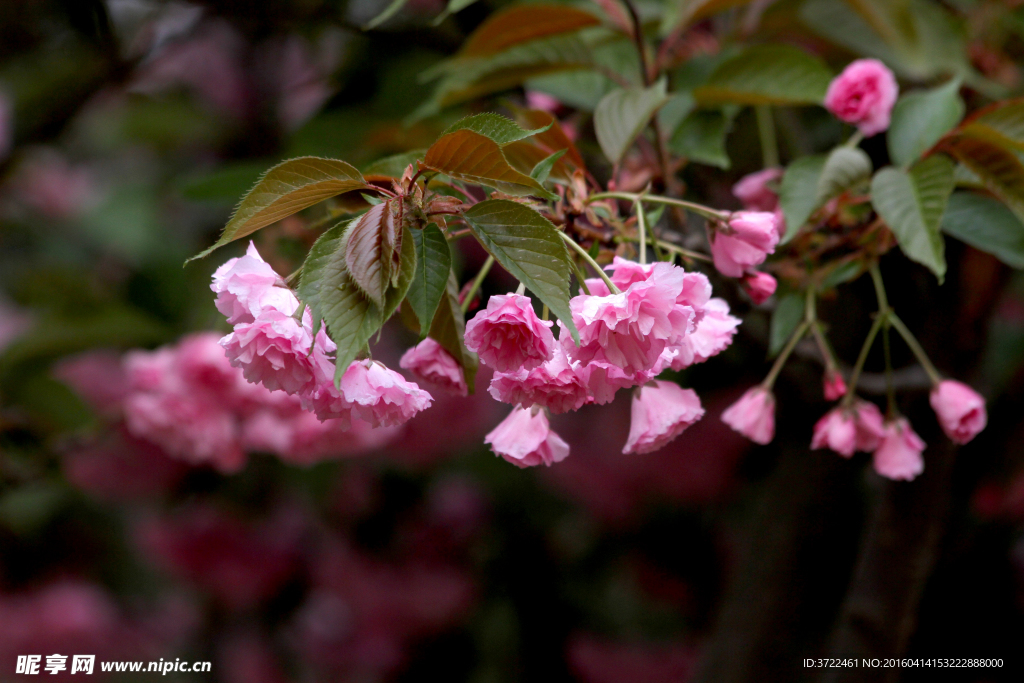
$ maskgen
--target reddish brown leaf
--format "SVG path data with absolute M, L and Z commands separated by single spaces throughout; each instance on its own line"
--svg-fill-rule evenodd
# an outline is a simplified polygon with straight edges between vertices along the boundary
M 394 285 L 400 271 L 400 258 L 402 242 L 402 218 L 401 201 L 389 200 L 373 207 L 362 216 L 351 229 L 347 239 L 345 258 L 350 276 L 362 292 L 379 306 L 383 306 L 385 292 Z
M 521 196 L 534 194 L 543 196 L 549 193 L 531 177 L 520 172 L 511 166 L 498 145 L 488 138 L 473 131 L 463 129 L 444 136 L 428 149 L 423 163 L 427 167 L 464 181 L 489 186 L 508 194 Z
M 601 24 L 600 20 L 592 14 L 568 5 L 553 5 L 532 4 L 528 5 L 516 5 L 494 14 L 470 35 L 459 54 L 460 57 L 477 57 L 495 54 L 515 45 L 552 35 L 573 31 Z
M 1020 218 L 1024 221 L 1024 166 L 1018 156 L 1011 151 L 989 140 L 967 134 L 969 127 L 962 132 L 956 132 L 948 136 L 937 145 L 937 150 L 947 152 L 980 178 L 988 189 L 1005 202 Z

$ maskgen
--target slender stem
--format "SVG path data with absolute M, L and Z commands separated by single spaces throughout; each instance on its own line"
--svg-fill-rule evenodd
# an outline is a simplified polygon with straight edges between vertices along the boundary
M 802 321 L 793 333 L 787 343 L 778 356 L 765 379 L 761 384 L 763 388 L 769 391 L 771 390 L 777 377 L 788 358 L 797 344 L 803 337 L 807 331 L 808 327 L 807 321 Z
M 481 268 L 473 282 L 462 303 L 461 308 L 464 315 L 466 314 L 472 301 L 475 297 L 489 271 L 493 265 L 495 260 L 493 256 L 489 256 Z
M 809 325 L 816 322 L 816 292 L 813 285 L 808 285 L 805 295 L 805 319 Z
M 465 229 L 456 231 L 448 233 L 447 238 L 450 241 L 456 241 L 463 238 L 471 235 L 471 230 L 467 228 Z
M 762 152 L 763 164 L 765 168 L 779 167 L 780 159 L 777 138 L 771 109 L 769 105 L 756 105 L 755 109 Z
M 876 297 L 878 301 L 879 311 L 888 311 L 890 308 L 888 303 L 884 283 L 876 261 L 870 265 L 869 269 L 875 289 Z
M 547 321 L 549 318 L 549 308 L 547 304 L 543 304 L 542 310 L 542 314 L 541 319 Z
M 578 282 L 581 289 L 585 294 L 590 295 L 589 289 L 585 281 L 585 278 L 574 258 L 570 258 L 569 261 L 575 273 Z
M 892 325 L 903 338 L 925 370 L 934 384 L 937 384 L 942 381 L 941 376 L 931 362 L 924 350 L 914 336 L 910 331 L 894 312 L 890 312 L 890 316 Z
M 520 282 L 518 287 L 516 291 L 516 295 L 521 296 L 525 294 L 526 288 L 526 287 L 524 283 Z
M 604 271 L 584 249 L 569 236 L 563 232 L 558 232 L 562 237 L 599 275 L 612 293 L 617 294 L 622 293 L 616 285 L 615 285 Z
M 889 420 L 896 418 L 896 405 L 890 347 L 890 333 L 891 321 L 887 315 L 887 320 L 883 327 L 882 332 L 885 367 L 887 406 L 886 416 Z
M 642 205 L 638 199 L 634 204 L 636 212 L 638 227 L 639 253 L 639 260 L 641 264 L 646 264 L 646 251 L 647 233 L 646 216 Z
M 662 248 L 689 259 L 712 263 L 713 259 L 707 255 L 685 249 L 669 242 L 662 241 L 658 241 L 658 245 Z
M 849 385 L 849 390 L 843 400 L 843 406 L 847 407 L 851 406 L 854 398 L 857 384 L 863 367 L 875 338 L 889 314 L 889 311 L 878 313 L 872 326 L 865 340 L 852 372 Z
M 863 138 L 865 136 L 858 129 L 844 144 L 845 147 L 853 148 L 857 147 Z
M 824 336 L 819 322 L 816 320 L 811 323 L 810 328 L 824 360 L 826 369 L 827 370 L 837 371 L 837 364 L 832 353 L 832 351 Z
M 646 45 L 643 34 L 642 23 L 636 9 L 631 0 L 622 0 L 623 3 L 630 15 L 633 25 L 633 39 L 639 55 L 642 82 L 645 86 L 649 86 L 651 81 L 651 75 L 648 62 L 646 50 Z
M 637 193 L 619 192 L 605 192 L 591 195 L 587 200 L 588 204 L 593 201 L 604 199 L 619 199 L 633 201 L 640 200 L 644 202 L 662 204 L 684 208 L 702 216 L 716 220 L 728 220 L 729 212 L 715 210 L 697 203 L 655 195 L 642 195 Z

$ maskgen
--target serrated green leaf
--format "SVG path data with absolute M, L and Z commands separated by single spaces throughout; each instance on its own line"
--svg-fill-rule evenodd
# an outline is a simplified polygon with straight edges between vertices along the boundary
M 393 0 L 383 11 L 368 22 L 363 28 L 365 30 L 371 30 L 384 23 L 398 12 L 405 5 L 408 0 Z
M 1020 269 L 1024 268 L 1024 223 L 1007 207 L 996 199 L 972 192 L 956 192 L 951 196 L 942 220 L 942 228 L 944 232 L 976 248 L 991 254 L 1009 266 Z
M 836 147 L 828 156 L 818 179 L 815 202 L 816 206 L 821 206 L 831 199 L 863 182 L 866 184 L 871 178 L 872 166 L 870 158 L 860 148 Z
M 811 215 L 819 207 L 817 203 L 818 193 L 818 182 L 827 159 L 824 154 L 798 158 L 787 167 L 782 179 L 779 192 L 780 202 L 786 221 L 786 230 L 779 243 L 786 244 L 795 237 Z
M 373 190 L 358 171 L 346 162 L 315 157 L 303 157 L 286 161 L 267 171 L 240 202 L 215 244 L 189 260 L 201 258 L 227 243 L 246 236 L 259 229 L 331 197 L 355 190 Z
M 313 322 L 313 336 L 315 337 L 322 323 L 323 316 L 320 309 L 320 291 L 324 269 L 334 253 L 338 250 L 345 233 L 352 221 L 344 221 L 334 226 L 323 233 L 312 246 L 302 267 L 297 292 L 298 298 L 309 308 Z
M 546 182 L 554 166 L 568 150 L 562 149 L 552 153 L 537 163 L 529 175 L 538 182 L 542 184 Z
M 730 168 L 731 162 L 726 151 L 726 139 L 731 129 L 737 111 L 735 107 L 728 111 L 724 108 L 719 110 L 697 110 L 686 116 L 674 132 L 669 142 L 669 149 L 691 161 L 726 169 Z
M 463 214 L 474 235 L 497 262 L 535 294 L 570 331 L 574 339 L 578 344 L 578 334 L 569 309 L 569 278 L 571 269 L 567 249 L 556 229 L 546 218 L 527 206 L 508 200 L 495 199 L 478 203 Z
M 450 249 L 446 238 L 437 225 L 431 222 L 422 230 L 411 230 L 417 256 L 417 268 L 407 295 L 407 300 L 416 316 L 421 330 L 429 330 L 439 303 L 444 294 L 452 261 Z
M 900 98 L 893 109 L 891 123 L 887 136 L 887 141 L 890 157 L 896 166 L 907 167 L 934 145 L 962 119 L 966 107 L 959 95 L 960 81 L 955 79 L 933 90 L 909 93 Z
M 465 325 L 465 318 L 458 300 L 459 290 L 458 283 L 453 273 L 449 272 L 444 295 L 440 301 L 433 319 L 428 335 L 454 356 L 463 368 L 469 394 L 474 392 L 475 378 L 479 363 L 477 356 L 466 348 L 464 343 Z
M 793 46 L 782 44 L 764 44 L 749 48 L 739 55 L 718 66 L 705 84 L 695 89 L 694 96 L 698 103 L 703 105 L 725 103 L 748 105 L 766 104 L 785 105 L 806 105 L 821 104 L 833 75 L 829 68 L 819 59 Z
M 891 167 L 886 167 L 875 174 L 871 184 L 872 202 L 876 210 L 892 231 L 906 256 L 932 270 L 941 282 L 946 270 L 943 239 L 940 230 L 941 219 L 954 185 L 953 176 L 953 164 L 946 156 L 936 155 L 919 162 L 907 172 Z
M 501 146 L 539 134 L 551 127 L 550 123 L 545 127 L 532 130 L 525 130 L 512 120 L 499 114 L 489 113 L 482 113 L 465 117 L 448 127 L 439 137 L 453 133 L 459 130 L 470 130 L 486 137 Z
M 514 169 L 508 162 L 497 143 L 482 135 L 471 130 L 458 130 L 442 137 L 429 148 L 423 162 L 426 167 L 446 174 L 454 178 L 476 184 L 492 187 L 508 194 L 521 196 L 532 195 L 547 197 L 552 194 L 533 178 Z
M 797 293 L 790 293 L 779 300 L 771 319 L 769 337 L 769 357 L 774 357 L 780 352 L 803 318 L 805 313 L 805 306 L 804 297 Z
M 598 141 L 606 157 L 614 164 L 618 164 L 635 139 L 643 130 L 660 107 L 667 101 L 666 80 L 662 79 L 648 88 L 636 87 L 615 89 L 604 97 L 598 104 L 594 114 L 594 126 Z

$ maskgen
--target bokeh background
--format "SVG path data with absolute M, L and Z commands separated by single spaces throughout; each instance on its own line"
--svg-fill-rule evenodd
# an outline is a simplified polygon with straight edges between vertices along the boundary
M 1024 669 L 1024 279 L 994 258 L 950 240 L 946 284 L 896 254 L 883 260 L 891 298 L 943 371 L 977 386 L 989 399 L 989 429 L 957 451 L 942 437 L 927 407 L 927 385 L 912 368 L 900 374 L 902 407 L 928 444 L 924 477 L 911 484 L 879 479 L 863 455 L 847 460 L 807 448 L 812 424 L 825 410 L 816 361 L 800 356 L 779 380 L 778 437 L 767 447 L 754 447 L 719 422 L 720 411 L 763 375 L 772 305 L 753 307 L 730 283 L 715 282 L 744 322 L 731 349 L 680 378 L 703 397 L 707 416 L 661 452 L 622 456 L 629 419 L 628 398 L 552 420 L 573 452 L 558 466 L 520 471 L 489 453 L 481 439 L 508 410 L 488 397 L 483 371 L 474 397 L 452 398 L 435 391 L 436 406 L 397 431 L 339 437 L 304 454 L 251 454 L 242 472 L 228 475 L 176 459 L 125 431 L 119 412 L 127 391 L 121 354 L 176 343 L 184 334 L 225 329 L 208 286 L 213 269 L 243 245 L 182 269 L 183 260 L 211 243 L 234 204 L 264 169 L 291 155 L 325 155 L 363 166 L 383 156 L 426 146 L 458 115 L 501 104 L 498 98 L 414 122 L 407 118 L 431 91 L 417 76 L 459 44 L 500 3 L 478 2 L 435 26 L 442 0 L 414 0 L 377 31 L 358 28 L 384 8 L 380 0 L 2 0 L 0 21 L 0 680 L 13 680 L 17 654 L 90 653 L 102 659 L 210 659 L 213 673 L 168 675 L 165 679 L 257 683 L 292 681 L 543 681 L 620 682 L 840 680 L 801 666 L 803 658 L 856 652 L 917 657 L 1000 657 L 1003 669 L 945 671 L 942 680 L 1018 681 Z M 973 68 L 1010 94 L 1022 92 L 1024 8 L 1013 0 L 949 0 L 940 4 L 955 17 Z M 840 67 L 858 54 L 799 24 L 799 2 L 780 0 L 703 22 L 695 32 L 694 51 L 715 53 L 721 36 L 737 29 L 796 41 Z M 761 161 L 749 111 L 729 138 L 730 169 L 691 165 L 683 173 L 691 190 L 717 206 L 738 207 L 729 186 Z M 852 360 L 870 323 L 871 285 L 858 280 L 820 304 L 841 357 Z M 317 234 L 311 212 L 259 232 L 256 245 L 280 273 L 293 272 Z M 827 117 L 789 112 L 799 136 L 782 139 L 784 157 L 811 149 L 834 132 Z M 597 174 L 603 168 L 587 111 L 560 110 Z M 415 339 L 392 321 L 374 353 L 392 364 Z M 465 239 L 457 256 L 463 282 L 473 276 L 485 255 Z M 864 390 L 882 391 L 880 358 L 870 358 Z M 505 293 L 512 282 L 495 268 L 483 292 Z M 887 680 L 937 680 L 931 670 L 905 670 Z M 841 680 L 884 680 L 862 669 Z M 884 145 L 867 142 L 865 150 L 884 162 Z M 897 347 L 896 366 L 912 366 L 910 354 Z

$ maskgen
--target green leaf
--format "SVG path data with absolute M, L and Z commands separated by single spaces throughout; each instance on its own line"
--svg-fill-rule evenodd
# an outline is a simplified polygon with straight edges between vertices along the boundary
M 717 67 L 706 83 L 694 90 L 694 96 L 699 104 L 735 103 L 745 105 L 768 104 L 782 105 L 821 104 L 833 75 L 829 68 L 819 59 L 793 46 L 782 44 L 765 44 L 752 47 Z
M 431 22 L 431 25 L 438 26 L 450 16 L 475 3 L 478 0 L 449 0 L 448 4 L 444 11 Z
M 805 305 L 804 298 L 800 293 L 790 293 L 779 300 L 771 319 L 769 337 L 769 357 L 774 357 L 780 352 L 803 318 Z
M 475 377 L 479 363 L 477 356 L 466 348 L 464 342 L 465 318 L 458 300 L 459 287 L 453 272 L 449 272 L 445 292 L 440 301 L 433 319 L 428 335 L 454 356 L 463 368 L 469 393 L 474 393 Z
M 366 166 L 363 170 L 364 176 L 378 176 L 396 179 L 400 179 L 409 165 L 413 165 L 424 157 L 426 149 L 419 149 L 382 158 Z
M 942 228 L 944 232 L 980 250 L 990 253 L 1009 266 L 1020 269 L 1024 268 L 1024 223 L 1008 208 L 1001 202 L 990 197 L 970 192 L 957 192 L 952 195 L 942 220 Z
M 864 265 L 861 261 L 853 260 L 842 264 L 831 269 L 828 273 L 822 280 L 820 286 L 822 290 L 832 288 L 854 279 L 864 271 Z
M 791 163 L 786 169 L 781 182 L 779 194 L 781 206 L 786 219 L 786 230 L 779 243 L 784 244 L 792 240 L 818 207 L 818 182 L 827 159 L 826 155 L 813 155 L 799 158 Z
M 978 177 L 986 188 L 1005 202 L 1018 217 L 1024 220 L 1024 165 L 1020 156 L 1012 150 L 985 139 L 955 132 L 940 143 L 940 149 L 951 154 L 964 166 Z
M 836 147 L 828 156 L 818 179 L 815 203 L 816 207 L 824 205 L 827 201 L 852 188 L 863 182 L 866 184 L 871 178 L 872 168 L 871 160 L 865 152 L 858 148 Z
M 559 160 L 566 153 L 567 149 L 562 149 L 552 153 L 537 163 L 529 175 L 538 182 L 543 184 L 548 178 L 554 166 Z
M 419 322 L 420 330 L 429 330 L 438 305 L 444 293 L 451 265 L 451 254 L 447 239 L 436 224 L 430 223 L 422 230 L 411 230 L 417 256 L 417 268 L 407 295 L 407 299 Z
M 383 306 L 385 291 L 394 284 L 399 272 L 403 223 L 402 221 L 402 200 L 389 200 L 373 207 L 356 220 L 346 236 L 346 263 L 349 274 L 355 284 L 375 303 Z
M 724 169 L 730 168 L 731 162 L 727 154 L 725 145 L 727 136 L 731 130 L 737 109 L 733 107 L 719 110 L 697 110 L 685 117 L 673 134 L 669 142 L 669 148 L 674 152 L 692 161 Z
M 462 130 L 470 130 L 488 138 L 500 146 L 541 133 L 551 127 L 550 123 L 546 127 L 533 130 L 525 130 L 512 120 L 506 117 L 492 113 L 484 113 L 465 117 L 453 124 L 444 131 L 440 137 Z
M 988 140 L 1000 146 L 1019 151 L 1024 151 L 1024 97 L 1004 102 L 1000 102 L 985 109 L 973 116 L 961 129 L 963 133 Z
M 943 239 L 940 232 L 940 222 L 954 184 L 952 163 L 946 156 L 936 155 L 919 162 L 908 172 L 888 166 L 875 174 L 871 184 L 872 202 L 877 211 L 892 231 L 907 257 L 930 268 L 941 282 L 946 270 Z
M 594 126 L 598 141 L 606 157 L 614 164 L 618 164 L 635 139 L 643 130 L 660 107 L 667 101 L 666 80 L 662 79 L 648 88 L 636 87 L 615 89 L 604 97 L 598 104 L 594 114 Z
M 508 200 L 495 199 L 478 203 L 463 214 L 474 235 L 497 262 L 535 294 L 568 329 L 578 345 L 578 334 L 569 309 L 569 287 L 570 265 L 567 249 L 555 227 L 543 216 L 527 206 Z
M 285 161 L 267 171 L 238 205 L 217 242 L 212 246 L 188 260 L 200 259 L 226 243 L 247 236 L 257 230 L 331 197 L 354 190 L 373 190 L 355 168 L 342 161 L 312 157 L 304 157 Z
M 894 165 L 908 167 L 936 143 L 962 119 L 965 109 L 964 103 L 959 95 L 960 81 L 955 79 L 944 85 L 924 92 L 912 92 L 900 98 L 893 109 L 891 123 L 887 136 L 889 153 Z
M 661 33 L 665 35 L 669 34 L 673 28 L 680 28 L 691 25 L 695 22 L 726 10 L 749 4 L 752 0 L 674 0 L 674 2 L 669 2 L 664 14 Z
M 383 11 L 364 25 L 363 30 L 371 30 L 384 23 L 393 16 L 406 4 L 407 0 L 393 0 Z
M 458 130 L 442 137 L 429 148 L 423 162 L 426 167 L 446 174 L 454 178 L 476 184 L 485 185 L 512 195 L 535 195 L 547 197 L 551 194 L 537 181 L 513 168 L 508 162 L 497 143 L 482 135 L 470 130 Z
M 314 325 L 313 336 L 315 337 L 321 325 L 323 316 L 320 307 L 320 294 L 324 269 L 341 244 L 343 236 L 350 225 L 352 221 L 344 221 L 334 226 L 323 233 L 312 246 L 301 269 L 299 284 L 297 290 L 298 298 L 309 308 Z

